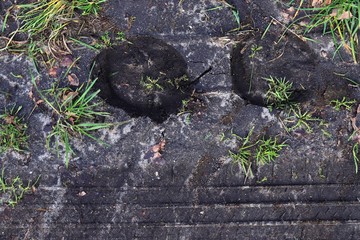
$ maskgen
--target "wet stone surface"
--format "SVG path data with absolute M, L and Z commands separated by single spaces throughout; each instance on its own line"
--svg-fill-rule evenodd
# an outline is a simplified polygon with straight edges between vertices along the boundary
M 93 140 L 84 137 L 71 139 L 75 154 L 66 169 L 63 157 L 44 147 L 46 138 L 52 126 L 52 112 L 41 104 L 34 109 L 35 103 L 29 94 L 34 92 L 29 71 L 37 78 L 40 89 L 48 89 L 56 80 L 47 76 L 47 71 L 41 68 L 39 72 L 28 58 L 0 51 L 0 61 L 3 66 L 0 71 L 0 110 L 15 104 L 24 106 L 21 112 L 29 127 L 29 148 L 25 154 L 5 153 L 0 156 L 5 175 L 11 178 L 18 176 L 25 180 L 33 180 L 42 175 L 33 193 L 26 194 L 23 200 L 14 208 L 4 204 L 0 205 L 0 239 L 277 239 L 357 239 L 360 232 L 360 176 L 355 174 L 352 152 L 354 141 L 351 137 L 353 130 L 351 119 L 358 116 L 359 88 L 346 79 L 359 82 L 359 66 L 331 58 L 334 49 L 326 47 L 331 40 L 321 36 L 319 45 L 301 40 L 289 33 L 280 42 L 281 25 L 272 24 L 267 34 L 263 34 L 272 16 L 280 22 L 286 7 L 279 1 L 228 1 L 239 11 L 243 25 L 252 26 L 241 32 L 231 31 L 237 27 L 232 10 L 216 0 L 180 1 L 121 0 L 107 2 L 101 14 L 126 33 L 131 44 L 124 42 L 98 52 L 72 45 L 73 55 L 82 57 L 70 72 L 77 75 L 81 83 L 86 82 L 94 61 L 93 77 L 98 77 L 97 86 L 101 91 L 99 108 L 111 114 L 102 121 L 113 123 L 126 122 L 96 132 L 95 137 L 108 143 L 107 147 L 99 145 Z M 229 151 L 236 151 L 241 145 L 235 135 L 244 137 L 253 129 L 253 138 L 276 137 L 287 144 L 275 161 L 267 165 L 253 165 L 254 177 L 247 176 L 230 158 Z M 309 112 L 316 120 L 308 122 L 311 131 L 304 126 L 293 131 L 287 131 L 295 122 L 284 119 L 285 110 L 269 109 L 265 97 L 267 85 L 263 79 L 270 76 L 285 78 L 291 82 L 297 94 L 294 100 L 304 112 Z M 335 110 L 329 101 L 344 97 L 357 100 L 350 110 Z M 174 81 L 186 75 L 189 81 Z M 181 104 L 184 99 L 189 101 L 183 110 Z M 254 46 L 262 46 L 253 56 Z M 60 84 L 67 85 L 66 78 Z

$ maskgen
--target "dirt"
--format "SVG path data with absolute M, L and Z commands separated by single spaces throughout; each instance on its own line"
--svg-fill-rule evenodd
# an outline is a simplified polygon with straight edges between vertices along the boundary
M 28 94 L 34 92 L 30 73 L 37 77 L 40 88 L 46 89 L 59 80 L 48 76 L 48 69 L 39 67 L 39 73 L 28 57 L 2 51 L 0 57 L 3 66 L 0 72 L 0 110 L 15 104 L 24 106 L 21 112 L 29 127 L 29 150 L 23 154 L 7 152 L 0 158 L 9 179 L 18 176 L 25 180 L 33 180 L 42 175 L 33 192 L 27 194 L 14 209 L 5 204 L 0 206 L 0 239 L 339 239 L 356 239 L 359 234 L 360 204 L 359 174 L 355 174 L 352 148 L 355 143 L 351 118 L 357 115 L 356 109 L 360 98 L 358 85 L 359 67 L 351 62 L 351 58 L 342 51 L 342 57 L 333 57 L 334 49 L 331 38 L 316 32 L 309 36 L 318 42 L 305 41 L 289 31 L 280 39 L 284 29 L 280 23 L 272 24 L 268 31 L 264 34 L 272 18 L 285 23 L 288 9 L 284 1 L 229 1 L 234 10 L 217 0 L 181 1 L 107 1 L 100 16 L 108 21 L 103 30 L 99 28 L 97 36 L 111 28 L 123 30 L 131 43 L 119 43 L 102 51 L 95 51 L 72 44 L 72 58 L 81 57 L 70 73 L 76 75 L 81 83 L 87 81 L 94 59 L 98 64 L 93 75 L 99 77 L 101 110 L 111 112 L 104 122 L 127 123 L 96 132 L 96 137 L 108 143 L 107 148 L 88 138 L 73 138 L 71 143 L 76 153 L 66 169 L 63 157 L 44 147 L 46 136 L 51 129 L 51 110 L 41 105 L 34 108 L 35 103 Z M 288 145 L 272 164 L 253 167 L 254 176 L 247 176 L 230 158 L 229 151 L 236 151 L 240 143 L 233 134 L 244 138 L 254 127 L 254 137 L 277 137 Z M 316 120 L 308 122 L 311 130 L 304 127 L 287 132 L 284 117 L 286 112 L 279 109 L 269 109 L 265 96 L 267 89 L 266 77 L 285 78 L 293 84 L 294 98 L 304 112 L 309 112 Z M 344 97 L 357 100 L 350 110 L 335 110 L 330 101 Z M 147 91 L 141 83 L 142 75 L 157 79 L 164 90 Z M 191 84 L 189 88 L 185 82 L 182 89 L 163 83 L 187 75 Z M 244 29 L 235 31 L 238 26 L 232 11 L 237 9 Z M 83 31 L 83 40 L 90 41 L 97 37 L 89 31 Z M 60 80 L 60 85 L 69 85 L 67 76 Z M 191 100 L 182 110 L 182 100 Z M 154 65 L 148 65 L 149 59 L 154 59 Z M 261 47 L 254 55 L 254 46 Z M 155 102 L 154 93 L 161 99 Z M 127 68 L 129 61 L 135 68 Z M 114 78 L 113 72 L 122 72 Z M 145 104 L 149 97 L 151 104 Z
M 176 113 L 181 108 L 183 100 L 187 100 L 190 96 L 191 92 L 191 81 L 187 75 L 187 64 L 180 54 L 172 47 L 168 45 L 163 41 L 148 37 L 140 37 L 131 39 L 125 43 L 102 51 L 94 60 L 93 79 L 98 79 L 96 87 L 101 90 L 100 95 L 103 98 L 110 104 L 123 109 L 132 116 L 147 116 L 157 122 L 163 122 L 172 113 Z
M 269 104 L 266 100 L 265 96 L 268 89 L 268 83 L 263 79 L 270 76 L 278 78 L 286 78 L 293 86 L 294 95 L 291 101 L 304 103 L 308 102 L 312 105 L 324 106 L 334 99 L 340 99 L 343 97 L 354 98 L 358 97 L 358 89 L 349 87 L 349 82 L 339 75 L 346 73 L 356 75 L 358 70 L 357 66 L 351 66 L 345 63 L 335 63 L 321 58 L 316 54 L 314 49 L 310 48 L 304 41 L 295 36 L 290 35 L 285 37 L 284 41 L 278 44 L 272 44 L 278 40 L 280 31 L 277 31 L 278 34 L 269 33 L 263 41 L 259 36 L 245 41 L 245 45 L 238 45 L 234 50 L 232 54 L 232 70 L 234 86 L 234 91 L 239 93 L 243 98 L 256 105 L 265 106 Z M 256 57 L 251 58 L 252 53 L 251 46 L 262 46 L 262 49 L 255 53 Z

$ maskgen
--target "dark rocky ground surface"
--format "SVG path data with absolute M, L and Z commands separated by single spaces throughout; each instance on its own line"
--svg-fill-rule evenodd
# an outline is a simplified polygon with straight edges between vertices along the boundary
M 100 131 L 96 135 L 111 145 L 104 147 L 89 139 L 72 139 L 76 154 L 66 170 L 63 159 L 45 149 L 45 136 L 50 127 L 51 115 L 46 109 L 36 108 L 28 119 L 30 139 L 29 153 L 24 154 L 6 153 L 0 157 L 7 176 L 20 176 L 24 179 L 33 180 L 42 175 L 35 192 L 27 195 L 15 208 L 0 205 L 0 239 L 358 239 L 360 232 L 360 176 L 356 175 L 351 150 L 354 142 L 349 139 L 353 131 L 350 118 L 356 116 L 356 105 L 351 111 L 341 110 L 336 112 L 330 104 L 331 100 L 346 97 L 359 100 L 359 89 L 349 84 L 344 77 L 359 81 L 359 67 L 346 60 L 332 59 L 333 49 L 330 38 L 313 34 L 321 43 L 316 44 L 303 41 L 289 32 L 280 43 L 275 44 L 282 32 L 281 24 L 272 25 L 266 35 L 262 35 L 272 18 L 284 21 L 282 12 L 287 8 L 277 1 L 235 1 L 230 3 L 239 11 L 242 23 L 251 25 L 239 32 L 231 32 L 237 25 L 231 10 L 226 7 L 210 10 L 224 4 L 215 0 L 184 1 L 180 4 L 177 0 L 130 0 L 126 1 L 107 1 L 102 14 L 130 36 L 145 35 L 160 39 L 175 48 L 186 62 L 190 79 L 198 78 L 195 97 L 188 106 L 190 111 L 180 115 L 172 114 L 163 123 L 157 123 L 146 117 L 130 117 L 124 110 L 106 104 L 102 107 L 111 113 L 106 122 L 129 121 L 125 124 Z M 264 96 L 266 86 L 262 78 L 270 76 L 284 77 L 292 82 L 299 93 L 297 100 L 304 109 L 323 121 L 326 125 L 320 126 L 319 121 L 310 122 L 312 133 L 301 129 L 289 133 L 285 131 L 279 110 L 270 111 L 265 105 Z M 28 96 L 32 88 L 29 71 L 34 72 L 34 67 L 27 57 L 1 52 L 0 89 L 0 109 L 15 103 L 23 106 L 22 114 L 29 114 L 35 105 Z M 231 133 L 244 137 L 253 126 L 255 135 L 278 136 L 288 144 L 274 163 L 254 168 L 254 177 L 247 177 L 229 157 L 229 150 L 235 150 L 237 144 Z M 96 53 L 86 48 L 75 48 L 74 53 L 81 57 L 76 72 L 81 81 L 85 81 Z M 160 156 L 155 156 L 150 150 L 161 142 L 166 144 Z M 249 58 L 253 44 L 263 47 L 253 58 Z M 43 82 L 49 81 L 42 71 Z M 129 27 L 130 17 L 136 18 Z M 249 92 L 250 78 L 252 86 Z

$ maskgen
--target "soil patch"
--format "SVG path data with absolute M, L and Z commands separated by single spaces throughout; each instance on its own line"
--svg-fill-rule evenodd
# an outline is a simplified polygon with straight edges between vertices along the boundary
M 181 106 L 183 100 L 190 96 L 191 89 L 190 85 L 190 81 L 187 74 L 187 64 L 180 54 L 171 46 L 160 40 L 150 37 L 143 36 L 130 39 L 127 43 L 102 51 L 95 59 L 95 63 L 93 73 L 93 78 L 98 78 L 97 87 L 101 90 L 100 95 L 103 98 L 110 104 L 123 109 L 132 116 L 147 116 L 157 122 L 163 122 L 171 113 L 175 113 Z
M 267 106 L 273 104 L 266 99 L 266 93 L 269 89 L 268 84 L 265 78 L 273 77 L 280 78 L 284 78 L 292 84 L 292 102 L 307 102 L 312 105 L 319 106 L 326 106 L 331 100 L 341 98 L 345 96 L 352 98 L 356 97 L 357 89 L 349 87 L 349 83 L 344 77 L 344 71 L 355 73 L 359 70 L 355 67 L 350 65 L 338 63 L 338 64 L 321 57 L 307 43 L 290 33 L 285 35 L 283 40 L 279 41 L 279 34 L 269 34 L 263 39 L 259 36 L 251 36 L 233 49 L 231 62 L 234 91 L 246 100 L 253 104 L 261 106 Z

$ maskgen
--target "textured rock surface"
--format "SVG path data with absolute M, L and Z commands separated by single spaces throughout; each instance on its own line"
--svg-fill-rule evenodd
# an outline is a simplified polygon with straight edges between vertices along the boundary
M 238 26 L 229 8 L 210 9 L 223 5 L 216 0 L 183 1 L 182 5 L 176 0 L 162 1 L 129 0 L 125 1 L 108 1 L 105 13 L 120 29 L 127 29 L 130 16 L 137 17 L 129 30 L 130 35 L 150 35 L 162 40 L 175 48 L 187 62 L 190 78 L 201 77 L 196 87 L 200 92 L 192 102 L 191 113 L 173 114 L 163 123 L 158 124 L 145 117 L 132 118 L 122 109 L 106 105 L 103 107 L 112 114 L 104 121 L 117 122 L 129 120 L 127 124 L 99 131 L 97 137 L 109 143 L 109 147 L 103 147 L 90 140 L 75 139 L 73 144 L 77 157 L 71 160 L 68 170 L 64 166 L 64 160 L 45 150 L 45 136 L 49 131 L 51 120 L 49 111 L 38 107 L 28 119 L 30 138 L 30 153 L 23 157 L 8 153 L 0 157 L 7 176 L 18 176 L 32 180 L 42 174 L 37 191 L 28 195 L 14 208 L 4 205 L 0 206 L 0 239 L 356 239 L 360 232 L 360 196 L 359 175 L 355 175 L 351 151 L 353 142 L 348 140 L 352 132 L 350 118 L 354 113 L 343 110 L 337 112 L 328 104 L 331 99 L 346 96 L 360 100 L 358 89 L 350 87 L 344 79 L 329 72 L 337 71 L 358 82 L 359 68 L 345 63 L 332 63 L 313 46 L 305 44 L 305 49 L 295 47 L 300 43 L 291 36 L 284 36 L 287 43 L 274 50 L 268 45 L 274 36 L 270 34 L 259 40 L 271 17 L 279 18 L 282 7 L 273 1 L 234 1 L 245 24 L 251 22 L 260 32 L 240 33 L 228 33 Z M 302 102 L 307 109 L 326 122 L 326 129 L 315 122 L 311 123 L 314 132 L 286 133 L 277 111 L 271 111 L 248 98 L 243 99 L 233 81 L 249 81 L 235 67 L 241 67 L 246 77 L 253 66 L 256 70 L 254 77 L 254 89 L 263 97 L 262 77 L 279 74 L 296 84 L 299 78 L 311 94 Z M 232 133 L 244 137 L 253 126 L 255 135 L 280 136 L 288 145 L 274 163 L 254 169 L 254 177 L 246 179 L 239 167 L 231 162 L 228 152 L 237 148 Z M 15 103 L 24 106 L 23 114 L 30 113 L 34 105 L 28 95 L 32 88 L 29 71 L 34 72 L 34 67 L 27 59 L 2 52 L 0 76 L 0 109 Z M 87 49 L 78 52 L 83 58 L 79 60 L 80 76 L 84 82 L 92 61 L 96 54 Z M 289 57 L 268 63 L 282 47 L 289 48 Z M 264 47 L 253 60 L 248 56 L 252 42 Z M 165 148 L 159 157 L 150 153 L 153 146 L 165 141 Z M 273 25 L 270 32 L 276 32 L 280 26 Z M 307 60 L 315 55 L 314 61 Z

